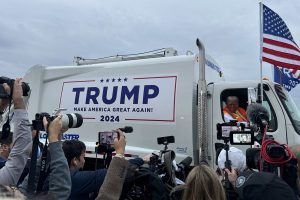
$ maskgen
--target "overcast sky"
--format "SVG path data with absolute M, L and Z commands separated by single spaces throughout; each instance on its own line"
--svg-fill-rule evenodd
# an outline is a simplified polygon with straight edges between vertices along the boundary
M 214 58 L 223 69 L 225 76 L 227 80 L 240 80 L 259 79 L 259 8 L 257 0 L 184 0 L 109 0 L 105 1 L 97 0 L 11 0 L 9 1 L 1 1 L 0 24 L 0 75 L 12 77 L 23 76 L 28 68 L 36 64 L 51 66 L 56 65 L 71 65 L 74 56 L 81 56 L 85 58 L 95 58 L 119 54 L 126 54 L 135 53 L 167 47 L 172 47 L 178 50 L 180 54 L 184 54 L 188 50 L 196 52 L 195 40 L 199 36 L 206 48 L 206 52 Z M 264 3 L 280 15 L 288 26 L 297 44 L 300 45 L 300 0 L 265 0 Z M 298 86 L 291 92 L 299 107 L 300 103 L 300 86 Z M 263 63 L 264 75 L 272 78 L 270 64 Z

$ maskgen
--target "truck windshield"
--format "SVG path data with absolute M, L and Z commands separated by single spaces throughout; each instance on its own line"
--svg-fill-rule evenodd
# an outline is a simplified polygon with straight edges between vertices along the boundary
M 286 112 L 287 112 L 290 119 L 297 133 L 300 134 L 300 114 L 299 110 L 291 97 L 289 93 L 288 93 L 279 85 L 275 85 L 275 88 L 276 92 L 280 99 L 282 103 L 285 108 Z

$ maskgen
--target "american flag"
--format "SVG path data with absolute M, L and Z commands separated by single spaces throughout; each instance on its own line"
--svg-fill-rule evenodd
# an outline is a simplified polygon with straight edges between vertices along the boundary
M 285 23 L 279 15 L 269 8 L 263 4 L 263 29 L 262 60 L 269 63 L 274 65 L 292 69 L 294 74 L 298 74 L 298 78 L 300 78 L 300 74 L 298 73 L 300 69 L 300 50 L 293 38 L 290 31 Z

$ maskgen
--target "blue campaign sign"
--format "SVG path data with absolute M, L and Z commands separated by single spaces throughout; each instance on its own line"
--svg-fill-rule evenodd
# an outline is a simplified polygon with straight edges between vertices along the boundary
M 292 88 L 296 87 L 296 85 L 300 83 L 300 79 L 299 79 L 292 73 L 290 69 L 279 67 L 274 66 L 274 81 L 282 85 L 287 91 L 291 91 Z

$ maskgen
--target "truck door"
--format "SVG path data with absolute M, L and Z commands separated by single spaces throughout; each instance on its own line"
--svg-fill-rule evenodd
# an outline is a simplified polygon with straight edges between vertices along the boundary
M 216 87 L 213 89 L 214 94 L 212 98 L 212 103 L 210 108 L 209 106 L 209 111 L 212 115 L 211 120 L 210 129 L 212 132 L 212 152 L 213 160 L 216 164 L 217 158 L 217 152 L 220 152 L 219 148 L 224 144 L 223 140 L 217 140 L 216 126 L 218 123 L 222 123 L 229 122 L 231 118 L 239 121 L 240 122 L 249 122 L 248 118 L 246 113 L 249 102 L 248 97 L 248 90 L 249 84 L 242 87 L 235 84 L 226 86 Z M 273 103 L 274 99 L 274 94 L 270 93 L 270 89 L 266 88 L 264 92 L 263 106 L 269 111 L 270 118 L 269 128 L 268 132 L 274 134 L 278 132 L 284 131 L 283 125 L 279 130 L 278 122 L 280 119 L 283 123 L 284 121 L 283 115 L 277 117 L 276 113 L 283 113 L 277 106 L 275 109 L 274 105 L 278 105 Z M 231 115 L 230 112 L 231 112 L 229 107 L 233 105 L 232 101 L 236 103 L 235 107 L 237 107 L 235 114 Z M 249 145 L 238 145 L 236 147 L 244 151 L 251 146 Z M 283 132 L 282 136 L 285 136 L 285 132 Z

